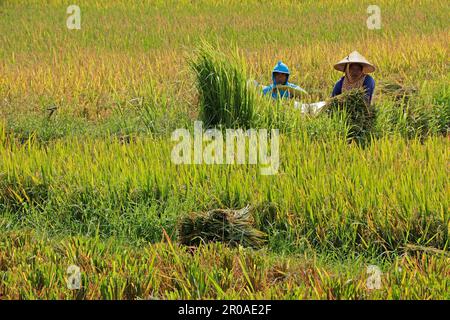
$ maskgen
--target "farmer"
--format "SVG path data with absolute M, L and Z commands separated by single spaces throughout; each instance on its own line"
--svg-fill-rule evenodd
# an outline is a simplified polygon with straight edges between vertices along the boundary
M 332 93 L 332 97 L 336 96 L 348 90 L 359 88 L 364 88 L 366 93 L 365 97 L 367 104 L 370 105 L 375 87 L 375 80 L 367 73 L 371 73 L 375 71 L 375 67 L 356 51 L 354 51 L 334 66 L 334 68 L 339 71 L 346 73 L 335 85 Z
M 263 95 L 270 94 L 273 99 L 284 98 L 294 98 L 298 94 L 302 92 L 306 94 L 306 91 L 298 86 L 294 84 L 288 82 L 289 76 L 290 74 L 289 69 L 286 64 L 281 61 L 279 61 L 272 71 L 272 76 L 273 84 L 263 87 Z M 283 86 L 285 88 L 281 89 L 276 87 Z M 291 88 L 293 90 L 286 89 L 286 87 Z

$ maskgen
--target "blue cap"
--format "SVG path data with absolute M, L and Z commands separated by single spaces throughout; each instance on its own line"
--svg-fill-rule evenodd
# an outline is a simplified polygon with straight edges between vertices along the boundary
M 275 72 L 279 73 L 290 74 L 288 66 L 281 61 L 278 61 L 277 65 L 274 68 L 272 73 L 276 73 Z

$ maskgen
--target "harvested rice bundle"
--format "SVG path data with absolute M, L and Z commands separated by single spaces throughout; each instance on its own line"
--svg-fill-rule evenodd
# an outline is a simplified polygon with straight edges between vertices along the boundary
M 255 115 L 254 109 L 255 99 L 255 91 L 249 89 L 247 69 L 243 59 L 238 53 L 231 59 L 221 52 L 207 43 L 203 43 L 196 52 L 196 56 L 192 57 L 189 62 L 191 69 L 195 72 L 196 78 L 196 84 L 199 91 L 200 105 L 200 119 L 204 122 L 206 126 L 211 127 L 222 125 L 228 128 L 239 127 L 250 128 Z
M 363 140 L 371 132 L 375 118 L 375 110 L 373 106 L 368 104 L 365 95 L 365 90 L 360 88 L 347 91 L 337 96 L 328 99 L 326 106 L 322 109 L 327 113 L 332 114 L 336 112 L 341 112 L 345 111 L 349 125 L 350 125 L 349 137 L 358 140 L 362 138 Z
M 399 82 L 385 82 L 380 84 L 381 90 L 380 88 L 380 92 L 384 95 L 390 96 L 393 100 L 399 104 L 403 103 L 404 104 L 406 105 L 412 96 L 417 93 L 417 89 L 413 87 L 404 85 Z
M 205 212 L 192 213 L 180 220 L 178 227 L 178 237 L 181 244 L 192 246 L 197 246 L 202 243 L 215 242 L 222 242 L 232 246 L 236 246 L 241 245 L 245 247 L 260 248 L 265 244 L 266 234 L 254 228 L 254 221 L 250 211 L 250 207 L 248 206 L 240 210 L 222 209 L 215 209 Z

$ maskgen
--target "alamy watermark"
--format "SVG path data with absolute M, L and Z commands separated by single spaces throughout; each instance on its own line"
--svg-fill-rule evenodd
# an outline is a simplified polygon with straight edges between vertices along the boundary
M 171 161 L 175 164 L 206 164 L 210 165 L 217 164 L 259 164 L 261 175 L 272 175 L 277 174 L 280 162 L 279 157 L 279 129 L 273 129 L 269 130 L 265 129 L 249 129 L 245 131 L 242 129 L 226 129 L 224 134 L 222 130 L 218 129 L 211 129 L 203 130 L 203 122 L 195 120 L 193 136 L 187 129 L 176 129 L 172 134 L 171 141 L 179 142 L 172 148 Z
M 367 289 L 372 290 L 376 290 L 381 289 L 381 280 L 382 272 L 380 268 L 378 266 L 374 265 L 369 265 L 367 268 L 366 273 L 370 275 L 367 279 L 366 281 L 366 285 Z
M 381 29 L 381 10 L 379 6 L 375 5 L 369 5 L 367 8 L 367 13 L 371 15 L 366 19 L 367 28 L 370 30 L 377 30 Z
M 67 7 L 66 12 L 69 16 L 68 16 L 66 21 L 66 25 L 69 30 L 81 30 L 81 10 L 79 6 L 73 4 Z M 369 16 L 366 21 L 367 28 L 371 30 L 377 30 L 381 29 L 381 8 L 377 5 L 369 5 L 366 11 Z
M 75 5 L 70 5 L 69 7 L 68 5 L 66 12 L 69 16 L 68 16 L 66 21 L 66 25 L 69 30 L 80 30 L 81 28 L 81 10 L 79 6 Z
M 79 267 L 75 265 L 71 265 L 67 268 L 66 273 L 67 275 L 66 282 L 68 289 L 73 290 L 79 290 L 81 287 L 81 272 Z

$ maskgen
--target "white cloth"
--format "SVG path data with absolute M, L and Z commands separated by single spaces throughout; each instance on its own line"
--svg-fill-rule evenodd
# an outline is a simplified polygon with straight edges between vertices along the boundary
M 314 103 L 307 104 L 303 104 L 297 101 L 294 102 L 294 107 L 295 109 L 299 109 L 302 113 L 310 113 L 315 114 L 319 112 L 326 104 L 326 102 L 325 101 L 321 101 Z

